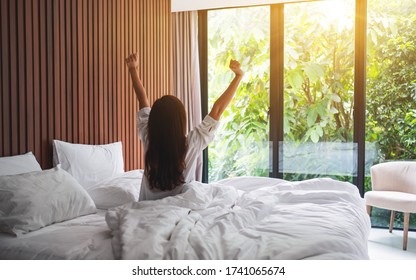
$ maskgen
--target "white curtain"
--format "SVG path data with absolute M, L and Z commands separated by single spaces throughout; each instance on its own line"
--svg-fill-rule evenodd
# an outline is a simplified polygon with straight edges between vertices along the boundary
M 198 15 L 195 10 L 190 12 L 180 12 L 172 13 L 172 67 L 173 95 L 177 96 L 184 104 L 187 115 L 187 132 L 201 122 L 201 108 L 200 85 L 199 65 L 198 44 L 198 33 L 197 29 L 198 19 Z M 198 160 L 195 179 L 200 181 L 202 178 L 202 154 Z

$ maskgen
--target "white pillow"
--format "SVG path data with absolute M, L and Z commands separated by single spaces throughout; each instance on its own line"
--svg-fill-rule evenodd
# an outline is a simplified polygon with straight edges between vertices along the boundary
M 43 171 L 39 171 L 15 175 L 0 176 L 0 231 L 13 234 L 18 236 L 25 233 L 39 229 L 53 223 L 71 219 L 83 215 L 94 213 L 96 212 L 95 204 L 88 194 L 71 175 L 59 167 Z
M 127 203 L 138 201 L 140 193 L 141 182 L 143 175 L 143 170 L 133 170 L 115 176 L 104 180 L 96 185 L 87 188 L 87 191 L 95 203 L 97 208 L 103 209 L 107 209 L 115 207 L 120 206 Z
M 69 173 L 85 188 L 96 184 L 105 179 L 124 172 L 124 163 L 122 149 L 122 143 L 120 142 L 104 145 L 96 145 L 74 144 L 56 140 L 53 141 L 54 151 L 54 160 L 55 164 L 61 164 L 61 167 Z
M 28 152 L 28 153 L 21 155 L 5 157 L 0 157 L 0 176 L 7 175 L 12 175 L 42 170 L 38 162 L 32 152 Z

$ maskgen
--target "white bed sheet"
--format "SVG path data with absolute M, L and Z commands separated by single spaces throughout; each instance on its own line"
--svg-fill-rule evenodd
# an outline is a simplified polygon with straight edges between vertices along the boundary
M 106 211 L 100 209 L 98 213 L 79 217 L 74 219 L 51 225 L 24 235 L 20 237 L 0 233 L 0 259 L 6 260 L 55 259 L 114 259 L 111 246 L 111 235 L 104 218 Z
M 367 244 L 371 221 L 366 213 L 364 200 L 360 196 L 357 188 L 352 184 L 329 179 L 315 179 L 298 182 L 289 182 L 277 179 L 254 177 L 240 177 L 224 180 L 210 185 L 194 182 L 185 187 L 186 191 L 173 197 L 169 197 L 156 201 L 142 201 L 114 209 L 107 213 L 106 219 L 114 237 L 112 241 L 115 258 L 128 259 L 369 259 Z

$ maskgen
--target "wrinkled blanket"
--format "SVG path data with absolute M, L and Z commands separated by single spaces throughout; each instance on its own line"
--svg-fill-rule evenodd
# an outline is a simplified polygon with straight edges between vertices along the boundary
M 121 259 L 234 259 L 368 259 L 367 241 L 370 228 L 370 221 L 365 209 L 365 204 L 356 187 L 349 183 L 328 179 L 314 179 L 297 182 L 292 182 L 276 179 L 264 179 L 253 177 L 239 180 L 245 184 L 244 188 L 234 187 L 232 179 L 222 183 L 204 184 L 197 182 L 187 184 L 183 193 L 159 200 L 135 202 L 107 211 L 106 220 L 113 234 L 112 244 L 115 257 Z

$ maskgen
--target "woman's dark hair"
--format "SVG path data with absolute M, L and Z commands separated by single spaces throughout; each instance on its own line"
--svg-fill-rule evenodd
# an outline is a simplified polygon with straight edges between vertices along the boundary
M 145 174 L 147 177 L 151 188 L 155 188 L 164 191 L 171 190 L 185 182 L 183 174 L 185 167 L 186 141 L 186 115 L 184 107 L 181 101 L 177 98 L 171 95 L 166 95 L 155 101 L 153 105 L 149 116 L 148 127 L 148 149 L 145 156 Z

